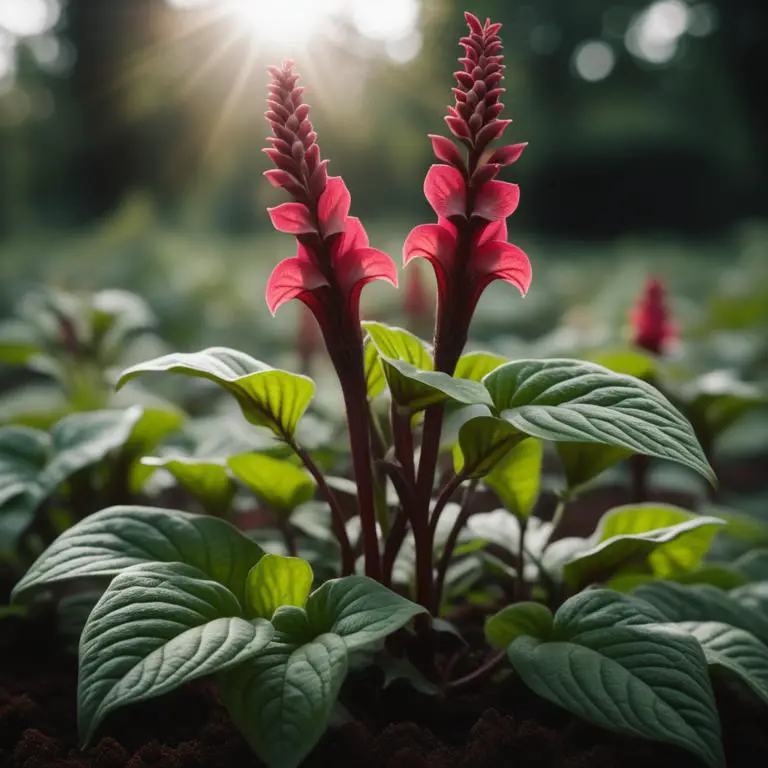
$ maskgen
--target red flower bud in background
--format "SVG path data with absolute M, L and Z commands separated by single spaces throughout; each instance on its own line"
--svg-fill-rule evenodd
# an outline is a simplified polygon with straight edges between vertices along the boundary
M 404 291 L 404 300 L 403 305 L 405 313 L 411 321 L 413 325 L 417 326 L 432 320 L 432 301 L 422 275 L 418 269 L 413 268 L 409 270 L 406 276 L 406 283 Z
M 519 158 L 526 144 L 507 145 L 488 152 L 489 145 L 502 136 L 511 121 L 498 119 L 504 107 L 500 100 L 504 66 L 501 41 L 498 35 L 501 25 L 487 21 L 483 25 L 473 14 L 465 13 L 470 33 L 460 40 L 466 55 L 459 60 L 464 69 L 455 73 L 457 85 L 453 90 L 456 100 L 446 119 L 450 131 L 465 146 L 467 159 L 450 138 L 430 135 L 434 155 L 441 162 L 429 168 L 424 185 L 425 195 L 438 217 L 438 223 L 418 226 L 410 234 L 404 246 L 404 264 L 416 257 L 427 258 L 434 268 L 438 290 L 438 311 L 435 339 L 436 368 L 451 373 L 466 341 L 471 319 L 480 296 L 490 282 L 499 279 L 512 283 L 524 296 L 531 282 L 531 265 L 522 249 L 507 242 L 506 218 L 514 212 L 519 202 L 519 186 L 495 179 L 501 169 Z
M 292 70 L 292 62 L 288 61 L 280 68 L 272 67 L 266 116 L 274 133 L 269 139 L 272 146 L 265 151 L 277 168 L 264 173 L 273 185 L 288 192 L 294 200 L 267 210 L 274 226 L 279 231 L 294 235 L 298 243 L 297 255 L 278 264 L 269 278 L 266 293 L 267 303 L 272 314 L 286 301 L 298 298 L 312 311 L 321 327 L 329 349 L 350 342 L 349 330 L 359 338 L 359 297 L 364 284 L 381 278 L 397 286 L 396 268 L 390 257 L 381 251 L 369 247 L 367 235 L 359 219 L 349 216 L 351 201 L 349 191 L 340 177 L 328 177 L 326 168 L 327 160 L 321 160 L 316 134 L 309 119 L 309 108 L 302 100 L 303 88 L 297 85 L 298 77 Z
M 630 315 L 632 327 L 632 339 L 636 345 L 655 354 L 660 355 L 666 351 L 670 342 L 676 338 L 676 332 L 674 324 L 670 321 L 670 315 L 666 302 L 666 291 L 663 281 L 658 278 L 652 277 L 647 280 L 642 294 Z

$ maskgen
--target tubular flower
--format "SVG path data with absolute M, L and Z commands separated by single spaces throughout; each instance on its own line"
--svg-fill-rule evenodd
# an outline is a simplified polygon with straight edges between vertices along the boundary
M 516 210 L 519 200 L 519 186 L 496 179 L 501 169 L 517 161 L 526 145 L 518 144 L 489 149 L 490 144 L 501 137 L 511 121 L 498 119 L 504 107 L 500 100 L 504 66 L 501 41 L 498 34 L 502 24 L 481 23 L 473 14 L 465 13 L 470 33 L 460 40 L 466 55 L 458 60 L 464 68 L 456 73 L 455 106 L 449 107 L 446 122 L 451 132 L 466 148 L 461 152 L 454 142 L 443 136 L 431 135 L 432 150 L 439 163 L 429 168 L 424 185 L 425 196 L 437 215 L 437 223 L 418 226 L 409 234 L 404 247 L 404 264 L 419 256 L 428 259 L 434 268 L 438 290 L 438 308 L 435 341 L 436 366 L 451 373 L 465 341 L 473 313 L 482 292 L 490 282 L 499 279 L 512 283 L 524 296 L 531 282 L 531 265 L 522 249 L 507 242 L 506 219 Z
M 642 294 L 630 316 L 632 327 L 632 336 L 634 344 L 657 355 L 663 354 L 670 344 L 676 338 L 676 330 L 670 319 L 670 315 L 666 302 L 666 290 L 663 282 L 657 278 L 649 278 L 646 283 Z
M 302 100 L 303 88 L 297 85 L 298 77 L 292 70 L 293 63 L 287 60 L 281 68 L 272 67 L 266 116 L 274 133 L 268 140 L 272 146 L 264 150 L 277 168 L 264 172 L 271 184 L 288 192 L 294 200 L 268 210 L 273 226 L 279 231 L 294 235 L 298 243 L 297 255 L 278 264 L 269 278 L 266 293 L 267 304 L 273 315 L 284 302 L 297 298 L 307 305 L 317 319 L 330 349 L 334 341 L 338 344 L 350 337 L 339 331 L 352 329 L 359 336 L 359 299 L 362 288 L 371 281 L 381 279 L 397 285 L 396 267 L 388 255 L 370 247 L 365 229 L 358 218 L 349 216 L 351 200 L 349 191 L 341 178 L 327 175 L 327 160 L 321 160 L 316 134 L 309 119 L 309 108 Z

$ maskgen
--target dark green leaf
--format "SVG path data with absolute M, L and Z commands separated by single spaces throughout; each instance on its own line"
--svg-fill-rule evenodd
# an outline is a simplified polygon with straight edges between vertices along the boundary
M 632 455 L 633 451 L 621 447 L 591 443 L 558 442 L 557 447 L 569 491 L 576 491 L 608 469 L 615 464 Z
M 42 431 L 20 426 L 8 426 L 0 428 L 0 507 L 36 488 L 37 477 L 47 462 L 50 449 L 50 440 L 48 435 Z
M 552 629 L 553 617 L 551 611 L 544 605 L 533 602 L 521 602 L 506 607 L 485 621 L 485 638 L 493 648 L 507 648 L 512 641 L 521 636 L 528 635 L 540 640 L 547 640 Z

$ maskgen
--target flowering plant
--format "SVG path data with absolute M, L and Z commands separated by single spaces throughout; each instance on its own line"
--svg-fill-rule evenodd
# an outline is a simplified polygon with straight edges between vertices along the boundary
M 351 196 L 341 177 L 329 176 L 292 63 L 270 69 L 267 119 L 271 127 L 268 180 L 292 199 L 268 210 L 275 228 L 296 238 L 297 254 L 277 264 L 267 284 L 266 302 L 273 313 L 293 298 L 305 304 L 318 324 L 344 398 L 352 477 L 331 477 L 300 437 L 299 425 L 313 398 L 316 384 L 306 376 L 274 368 L 233 349 L 214 347 L 197 353 L 166 355 L 123 371 L 118 386 L 147 373 L 169 371 L 212 381 L 234 397 L 247 422 L 272 434 L 281 450 L 233 456 L 215 467 L 216 477 L 241 481 L 273 509 L 285 534 L 285 548 L 269 552 L 221 518 L 153 507 L 108 507 L 71 528 L 47 549 L 15 588 L 15 599 L 24 600 L 79 579 L 98 578 L 110 582 L 86 622 L 80 645 L 79 728 L 84 743 L 116 707 L 150 698 L 203 675 L 214 675 L 232 717 L 262 760 L 275 768 L 297 767 L 323 735 L 349 670 L 397 654 L 407 677 L 438 695 L 455 695 L 489 680 L 506 660 L 536 693 L 603 727 L 683 746 L 711 766 L 723 766 L 718 717 L 708 675 L 708 664 L 724 664 L 765 695 L 750 659 L 768 638 L 765 627 L 732 609 L 758 598 L 746 586 L 723 598 L 664 579 L 695 572 L 721 520 L 663 506 L 619 508 L 606 515 L 593 538 L 557 540 L 557 527 L 572 499 L 602 471 L 635 453 L 676 462 L 713 481 L 713 473 L 686 418 L 647 382 L 586 362 L 568 359 L 507 361 L 485 353 L 463 353 L 475 310 L 488 283 L 503 279 L 524 295 L 531 287 L 531 263 L 524 251 L 508 242 L 507 219 L 519 205 L 519 188 L 497 177 L 521 156 L 525 144 L 495 145 L 511 122 L 501 118 L 504 67 L 499 25 L 466 14 L 468 30 L 446 125 L 461 147 L 445 136 L 430 136 L 438 163 L 427 170 L 424 192 L 438 219 L 413 229 L 403 247 L 404 264 L 419 256 L 431 262 L 438 286 L 433 344 L 399 328 L 360 320 L 361 290 L 372 280 L 398 284 L 394 260 L 371 245 L 361 221 L 350 215 Z M 507 579 L 484 628 L 488 647 L 468 656 L 439 642 L 445 616 L 475 553 L 484 553 L 471 583 L 487 579 L 500 549 Z M 336 542 L 335 577 L 316 586 L 313 568 L 296 546 L 295 532 L 308 529 L 305 502 L 317 495 L 321 503 L 312 527 L 316 538 L 330 531 Z M 566 480 L 552 523 L 534 518 L 545 442 L 556 447 Z M 480 486 L 491 489 L 503 506 L 494 512 L 473 514 L 473 497 Z M 737 638 L 743 652 L 735 661 L 721 640 Z M 389 397 L 388 423 L 383 425 L 375 403 Z M 341 501 L 352 489 L 353 512 Z M 583 591 L 590 584 L 616 587 Z

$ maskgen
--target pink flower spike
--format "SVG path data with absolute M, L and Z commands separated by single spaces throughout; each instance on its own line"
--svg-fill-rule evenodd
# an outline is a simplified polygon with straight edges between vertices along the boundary
M 487 183 L 478 190 L 472 215 L 485 219 L 492 222 L 501 219 L 505 219 L 515 211 L 519 204 L 520 192 L 518 185 L 495 180 Z
M 439 217 L 449 218 L 453 216 L 466 217 L 466 191 L 464 179 L 458 169 L 445 165 L 432 165 L 425 178 L 424 191 L 426 197 L 432 207 Z
M 466 165 L 458 149 L 454 143 L 447 138 L 439 135 L 429 135 L 432 145 L 433 154 L 439 160 L 455 167 L 462 173 L 466 173 Z
M 527 142 L 500 147 L 493 151 L 487 161 L 489 164 L 497 164 L 505 166 L 515 163 L 519 159 L 527 145 Z
M 485 286 L 494 280 L 500 279 L 510 283 L 519 289 L 523 297 L 527 292 L 531 284 L 532 276 L 531 264 L 526 254 L 517 246 L 501 241 L 490 241 L 479 247 L 475 253 L 472 263 L 472 268 L 478 280 L 474 290 L 478 298 Z
M 480 232 L 474 247 L 478 248 L 486 243 L 496 240 L 506 242 L 508 238 L 508 231 L 506 219 L 500 219 L 496 221 L 488 223 Z
M 271 208 L 266 209 L 276 230 L 293 235 L 316 233 L 317 230 L 313 222 L 309 211 L 306 206 L 301 203 L 294 202 L 290 202 Z
M 405 242 L 403 250 L 403 263 L 405 267 L 412 260 L 419 257 L 424 258 L 431 262 L 435 268 L 439 268 L 446 273 L 450 271 L 455 259 L 456 235 L 447 228 L 439 224 L 426 224 L 415 227 L 409 234 Z
M 328 177 L 324 191 L 318 200 L 318 217 L 324 238 L 345 231 L 351 203 L 351 197 L 342 177 Z
M 279 307 L 286 302 L 329 284 L 312 262 L 300 256 L 287 259 L 278 264 L 272 272 L 267 283 L 266 294 L 266 300 L 269 309 L 273 316 Z
M 385 280 L 397 288 L 398 282 L 397 269 L 391 258 L 385 253 L 377 249 L 369 247 L 348 251 L 340 255 L 336 264 L 340 285 L 347 295 L 350 302 L 357 304 L 356 300 L 363 287 L 368 283 L 378 279 Z

